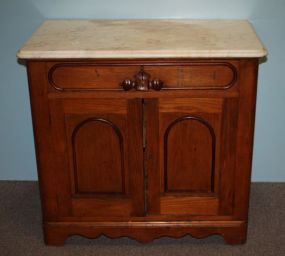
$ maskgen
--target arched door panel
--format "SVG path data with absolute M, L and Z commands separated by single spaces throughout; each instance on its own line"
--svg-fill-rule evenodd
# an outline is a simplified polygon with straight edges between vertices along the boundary
M 56 180 L 60 181 L 61 188 L 57 198 L 59 216 L 71 218 L 82 217 L 96 217 L 140 216 L 145 214 L 144 200 L 143 153 L 141 132 L 142 128 L 142 101 L 138 99 L 54 99 L 50 101 L 51 114 L 52 136 L 56 146 L 55 151 L 57 166 L 57 175 Z
M 148 209 L 151 214 L 176 215 L 190 215 L 203 216 L 208 215 L 219 216 L 230 215 L 232 212 L 234 184 L 233 182 L 235 163 L 231 160 L 235 150 L 236 135 L 234 131 L 237 121 L 237 116 L 232 114 L 238 109 L 238 99 L 212 98 L 160 98 L 146 100 L 147 140 L 148 144 L 146 151 L 148 178 Z

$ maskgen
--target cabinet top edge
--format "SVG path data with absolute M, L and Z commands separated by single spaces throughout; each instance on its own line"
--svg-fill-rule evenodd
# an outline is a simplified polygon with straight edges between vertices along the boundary
M 267 55 L 267 51 L 259 39 L 250 23 L 246 20 L 182 20 L 177 20 L 47 20 L 39 27 L 22 47 L 17 51 L 17 57 L 21 59 L 71 59 L 94 58 L 188 58 L 260 58 Z

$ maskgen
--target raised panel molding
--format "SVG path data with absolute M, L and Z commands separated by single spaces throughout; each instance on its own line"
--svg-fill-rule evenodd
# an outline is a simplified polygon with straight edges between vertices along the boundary
M 216 141 L 216 137 L 215 132 L 213 128 L 207 121 L 202 118 L 197 116 L 187 115 L 174 120 L 170 124 L 165 131 L 164 138 L 164 180 L 165 192 L 203 192 L 212 193 L 214 192 L 215 176 L 215 159 Z M 179 175 L 179 171 L 184 173 L 185 177 L 189 177 L 186 170 L 178 170 L 182 167 L 185 167 L 188 160 L 184 159 L 177 155 L 183 153 L 176 149 L 174 144 L 172 147 L 175 147 L 171 153 L 171 157 L 181 158 L 177 166 L 173 166 L 173 163 L 177 163 L 174 159 L 170 159 L 173 161 L 169 161 L 169 148 L 172 146 L 169 143 L 169 137 L 174 128 L 185 122 L 194 122 L 201 125 L 205 127 L 207 131 L 210 136 L 210 149 L 208 148 L 206 152 L 199 152 L 204 154 L 195 157 L 196 164 L 194 166 L 198 166 L 198 170 L 201 165 L 201 161 L 205 163 L 206 159 L 201 158 L 208 155 L 208 150 L 211 150 L 210 157 L 210 167 L 209 184 L 202 184 L 198 181 L 199 177 L 199 173 L 196 173 L 197 170 L 190 170 L 194 174 L 189 175 L 198 179 L 190 183 L 184 180 Z M 190 148 L 191 144 L 187 144 L 187 152 L 196 152 L 200 150 L 195 145 L 192 151 Z M 174 169 L 175 174 L 169 179 L 169 165 Z M 182 130 L 178 132 L 179 136 L 186 136 L 185 139 L 188 143 L 187 137 Z M 203 174 L 201 172 L 200 175 L 204 175 L 208 173 L 207 170 L 203 170 Z M 204 177 L 201 179 L 203 182 L 208 180 Z M 187 166 L 193 166 L 193 161 L 192 163 L 187 164 Z M 178 181 L 170 180 L 175 177 Z M 199 144 L 203 144 L 200 139 Z M 183 148 L 183 146 L 179 145 L 179 148 Z M 177 142 L 182 140 L 175 140 L 177 144 Z M 208 138 L 203 138 L 201 139 L 205 140 Z M 201 148 L 200 151 L 205 149 Z M 185 154 L 181 156 L 185 157 Z M 191 185 L 194 186 L 191 189 Z M 200 159 L 196 158 L 200 157 Z
M 169 61 L 158 67 L 153 62 L 143 61 L 139 64 L 131 61 L 124 61 L 124 63 L 119 63 L 112 61 L 97 60 L 96 63 L 80 62 L 67 62 L 63 63 L 49 62 L 47 66 L 48 70 L 48 81 L 53 90 L 62 92 L 67 91 L 123 91 L 121 84 L 125 78 L 132 79 L 142 66 L 146 69 L 144 70 L 149 73 L 151 77 L 160 79 L 164 81 L 165 85 L 162 90 L 225 90 L 229 89 L 235 85 L 238 80 L 236 62 L 222 61 L 218 62 L 202 61 L 189 61 L 185 60 L 178 63 Z M 109 75 L 111 72 L 112 76 Z
M 125 187 L 124 182 L 124 154 L 123 137 L 118 127 L 114 123 L 102 118 L 88 118 L 77 125 L 74 129 L 71 136 L 72 144 L 72 151 L 74 178 L 75 192 L 76 194 L 85 193 L 94 193 L 98 194 L 113 193 L 124 193 Z M 90 125 L 93 126 L 90 131 Z M 77 145 L 80 150 L 77 151 Z M 80 134 L 83 129 L 82 136 Z M 96 148 L 92 152 L 92 148 Z M 81 167 L 81 170 L 77 170 Z

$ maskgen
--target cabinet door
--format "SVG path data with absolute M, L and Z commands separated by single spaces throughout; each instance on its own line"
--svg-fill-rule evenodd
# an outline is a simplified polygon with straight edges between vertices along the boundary
M 148 210 L 150 214 L 175 215 L 228 215 L 232 214 L 233 194 L 233 182 L 235 163 L 234 159 L 235 151 L 238 99 L 234 98 L 161 98 L 159 99 L 149 99 L 145 101 L 147 150 L 146 155 L 146 161 L 148 180 Z
M 51 115 L 51 126 L 57 172 L 54 178 L 58 181 L 57 194 L 58 216 L 62 217 L 131 216 L 139 216 L 144 214 L 144 197 L 142 135 L 142 105 L 141 100 L 111 99 L 51 99 L 49 103 Z

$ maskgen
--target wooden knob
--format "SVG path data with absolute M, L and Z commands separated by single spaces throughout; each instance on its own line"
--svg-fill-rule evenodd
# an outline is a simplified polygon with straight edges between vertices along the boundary
M 136 89 L 138 91 L 147 91 L 150 89 L 152 89 L 157 91 L 161 90 L 164 84 L 161 80 L 157 79 L 150 81 L 150 74 L 146 73 L 143 66 L 141 66 L 140 71 L 134 76 L 134 80 L 129 79 L 125 79 L 121 84 L 121 85 L 125 91 L 128 91 L 132 89 Z
M 133 81 L 129 79 L 125 79 L 122 83 L 121 85 L 125 91 L 128 91 L 135 87 L 134 81 Z
M 154 90 L 158 91 L 162 89 L 163 85 L 163 81 L 162 81 L 158 79 L 154 79 L 156 80 L 152 80 L 150 83 L 150 88 L 152 88 Z

